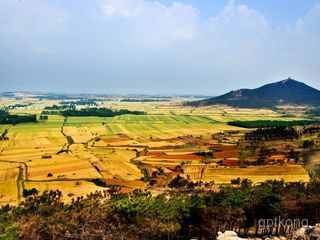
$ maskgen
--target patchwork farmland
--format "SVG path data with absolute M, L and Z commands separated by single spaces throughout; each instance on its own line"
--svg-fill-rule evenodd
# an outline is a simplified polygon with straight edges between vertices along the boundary
M 23 190 L 34 188 L 40 191 L 51 190 L 58 188 L 63 192 L 64 200 L 69 202 L 73 198 L 103 189 L 107 186 L 118 185 L 124 193 L 137 188 L 148 188 L 154 191 L 166 191 L 168 183 L 178 175 L 194 182 L 200 181 L 217 185 L 222 184 L 230 184 L 231 180 L 238 178 L 248 179 L 257 184 L 268 179 L 282 179 L 289 182 L 301 181 L 305 182 L 309 180 L 309 176 L 301 161 L 282 161 L 281 163 L 272 161 L 265 166 L 254 165 L 259 155 L 242 148 L 238 143 L 249 129 L 228 125 L 229 121 L 242 120 L 296 120 L 305 118 L 304 114 L 286 116 L 281 112 L 269 110 L 238 109 L 224 106 L 201 107 L 197 108 L 183 106 L 179 103 L 187 99 L 173 99 L 169 101 L 131 103 L 118 101 L 117 97 L 111 101 L 97 100 L 97 106 L 101 108 L 126 109 L 133 111 L 144 111 L 142 115 L 127 114 L 110 117 L 82 116 L 64 116 L 55 112 L 44 114 L 45 107 L 61 104 L 62 100 L 40 100 L 33 96 L 22 96 L 15 103 L 29 103 L 26 107 L 11 108 L 8 112 L 12 114 L 36 114 L 38 121 L 33 123 L 0 124 L 0 133 L 6 132 L 5 137 L 0 142 L 0 204 L 20 201 L 23 196 Z M 10 106 L 8 99 L 2 99 L 2 107 Z M 281 150 L 284 159 L 290 148 Z M 104 183 L 104 186 L 97 185 L 97 179 Z M 295 141 L 285 143 L 289 145 L 299 144 Z M 276 153 L 269 155 L 270 160 Z M 247 166 L 243 165 L 244 159 Z M 276 151 L 280 152 L 280 146 Z

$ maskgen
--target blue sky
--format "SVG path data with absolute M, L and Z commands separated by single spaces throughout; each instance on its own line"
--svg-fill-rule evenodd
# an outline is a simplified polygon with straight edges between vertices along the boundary
M 164 0 L 160 1 L 138 0 L 54 0 L 0 0 L 0 86 L 2 91 L 84 92 L 93 93 L 164 93 L 216 95 L 233 89 L 257 87 L 261 85 L 291 77 L 320 89 L 320 0 L 193 0 L 176 1 Z

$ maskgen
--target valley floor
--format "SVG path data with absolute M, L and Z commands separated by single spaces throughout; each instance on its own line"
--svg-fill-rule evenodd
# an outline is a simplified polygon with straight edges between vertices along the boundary
M 228 125 L 227 122 L 237 120 L 288 120 L 304 119 L 303 115 L 299 112 L 289 117 L 280 112 L 263 109 L 239 109 L 223 106 L 193 108 L 181 106 L 179 100 L 169 102 L 133 103 L 115 101 L 111 102 L 98 102 L 102 106 L 112 107 L 114 109 L 126 109 L 146 112 L 146 115 L 124 115 L 113 117 L 65 117 L 58 115 L 49 115 L 47 120 L 40 120 L 36 123 L 24 123 L 13 125 L 0 125 L 0 131 L 9 131 L 6 135 L 9 139 L 0 141 L 0 204 L 19 202 L 22 198 L 23 189 L 35 188 L 41 191 L 53 189 L 62 189 L 64 201 L 71 201 L 72 198 L 105 189 L 93 183 L 93 179 L 103 179 L 109 185 L 115 184 L 121 186 L 123 192 L 129 192 L 136 188 L 151 188 L 145 177 L 155 180 L 158 186 L 157 191 L 165 190 L 166 183 L 179 174 L 193 181 L 200 181 L 218 184 L 229 184 L 232 179 L 241 178 L 247 178 L 256 183 L 271 179 L 283 179 L 289 182 L 301 181 L 305 182 L 309 181 L 309 176 L 303 165 L 285 161 L 285 156 L 273 156 L 281 160 L 281 164 L 273 160 L 273 164 L 266 166 L 249 166 L 245 168 L 240 168 L 239 161 L 243 160 L 242 151 L 236 146 L 239 140 L 248 129 Z M 40 101 L 23 97 L 18 103 L 29 102 L 28 107 L 9 111 L 16 114 L 37 114 L 38 119 L 45 106 L 49 106 L 60 103 L 54 100 L 46 100 Z M 310 164 L 316 164 L 319 158 L 316 152 Z M 201 156 L 199 152 L 214 152 L 211 156 Z M 254 160 L 255 156 L 245 156 L 249 162 Z M 10 103 L 2 100 L 3 106 Z

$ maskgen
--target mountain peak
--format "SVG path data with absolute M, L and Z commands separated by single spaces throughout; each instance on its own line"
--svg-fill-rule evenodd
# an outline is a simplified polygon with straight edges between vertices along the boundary
M 296 83 L 300 84 L 302 83 L 298 81 L 294 79 L 293 80 L 290 76 L 289 78 L 283 80 L 277 83 L 287 84 L 290 83 Z
M 245 89 L 235 90 L 221 96 L 214 98 L 193 102 L 187 103 L 187 105 L 196 106 L 201 106 L 219 104 L 224 104 L 236 107 L 256 108 L 267 107 L 272 107 L 285 104 L 292 105 L 320 105 L 320 91 L 305 84 L 289 77 L 289 78 L 278 82 L 267 84 L 261 87 L 254 89 Z

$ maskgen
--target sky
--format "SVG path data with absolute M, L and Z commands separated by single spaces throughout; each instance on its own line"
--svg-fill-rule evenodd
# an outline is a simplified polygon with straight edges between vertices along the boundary
M 0 91 L 28 91 L 84 93 L 104 93 L 183 94 L 218 95 L 238 88 L 253 88 L 290 77 L 320 89 L 320 0 L 156 0 L 0 0 Z

